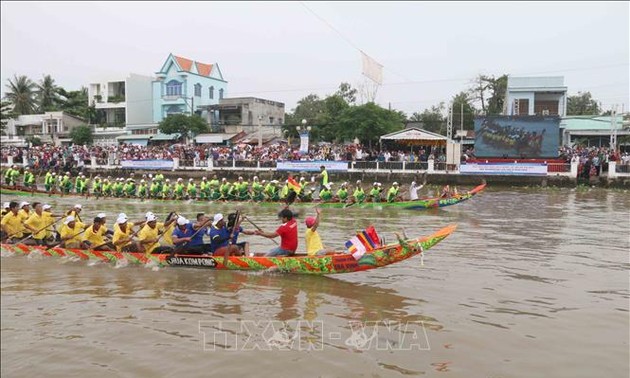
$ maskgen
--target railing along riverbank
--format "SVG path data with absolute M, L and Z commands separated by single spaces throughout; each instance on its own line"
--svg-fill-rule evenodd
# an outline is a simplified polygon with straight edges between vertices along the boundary
M 544 176 L 546 171 L 546 176 L 562 176 L 576 179 L 578 176 L 579 162 L 575 159 L 569 163 L 546 162 L 530 164 L 515 161 L 513 165 L 505 162 L 501 163 L 485 162 L 495 170 L 469 169 L 472 164 L 448 164 L 431 160 L 424 162 L 391 161 L 387 162 L 374 161 L 310 162 L 316 164 L 334 163 L 338 166 L 345 165 L 341 171 L 351 173 L 370 173 L 381 174 L 385 173 L 428 174 L 445 174 L 462 175 L 466 174 L 485 175 L 502 175 L 496 169 L 498 165 L 505 170 L 505 175 L 515 174 L 513 171 L 515 167 L 525 167 L 538 165 L 534 173 L 523 171 L 523 175 L 533 175 Z M 126 169 L 133 170 L 188 171 L 223 171 L 246 172 L 265 172 L 289 169 L 277 167 L 284 162 L 272 161 L 248 160 L 212 160 L 181 160 L 177 158 L 170 160 L 123 161 L 111 158 L 106 160 L 92 157 L 89 161 L 78 161 L 75 169 L 84 169 L 109 171 Z M 606 176 L 608 179 L 630 177 L 630 165 L 613 162 L 608 162 L 608 171 Z M 30 166 L 25 156 L 20 163 L 15 161 L 12 156 L 8 156 L 1 164 L 2 168 L 14 165 L 21 166 Z M 483 167 L 484 161 L 478 161 L 474 163 Z M 138 162 L 136 166 L 129 162 Z

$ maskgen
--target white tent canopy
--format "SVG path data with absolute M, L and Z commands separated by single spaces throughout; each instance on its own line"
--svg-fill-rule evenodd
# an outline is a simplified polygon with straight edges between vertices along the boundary
M 380 141 L 392 141 L 404 144 L 423 145 L 446 145 L 447 139 L 445 136 L 418 128 L 409 128 L 403 130 L 384 135 L 380 137 Z

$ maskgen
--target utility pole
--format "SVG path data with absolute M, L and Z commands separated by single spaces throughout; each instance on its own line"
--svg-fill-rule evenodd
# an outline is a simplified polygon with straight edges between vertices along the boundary
M 261 148 L 262 146 L 262 127 L 261 123 L 262 119 L 262 116 L 258 116 L 258 147 Z
M 451 102 L 449 105 L 447 117 L 447 137 L 448 139 L 452 139 L 452 134 L 453 118 L 453 105 Z
M 191 96 L 191 116 L 194 115 L 194 96 Z
M 460 139 L 460 144 L 464 143 L 463 142 L 463 130 L 464 132 L 463 119 L 464 115 L 463 110 L 463 101 L 460 105 L 460 126 L 461 130 Z
M 613 105 L 612 111 L 611 114 L 611 127 L 610 144 L 610 148 L 612 151 L 616 151 L 617 137 L 617 125 L 616 121 L 617 105 Z

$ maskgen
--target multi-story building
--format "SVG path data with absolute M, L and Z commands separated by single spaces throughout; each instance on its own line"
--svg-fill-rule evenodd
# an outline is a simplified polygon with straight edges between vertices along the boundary
M 560 76 L 554 77 L 508 77 L 508 81 L 506 93 L 506 99 L 504 103 L 504 115 L 513 116 L 537 115 L 542 116 L 558 116 L 562 117 L 566 116 L 567 104 L 567 88 L 564 84 L 564 77 Z
M 267 141 L 282 135 L 281 127 L 284 121 L 285 113 L 283 103 L 265 99 L 252 97 L 243 97 L 239 98 L 226 98 L 220 99 L 218 104 L 211 105 L 203 107 L 207 116 L 207 121 L 210 126 L 213 135 L 201 135 L 196 138 L 197 143 L 202 143 L 210 141 L 224 142 L 233 138 L 236 134 L 243 133 L 247 135 L 246 140 L 256 140 Z M 223 133 L 220 141 L 216 138 L 219 133 Z
M 152 77 L 134 74 L 131 74 L 124 79 L 104 80 L 88 84 L 88 100 L 90 104 L 94 104 L 96 109 L 102 114 L 102 125 L 109 127 L 124 127 L 130 125 L 139 125 L 152 123 Z
M 218 103 L 221 98 L 227 97 L 227 84 L 217 63 L 211 64 L 206 64 L 170 54 L 158 72 L 152 86 L 153 92 L 153 122 L 158 123 L 170 114 L 185 113 L 196 113 L 202 115 L 201 109 L 206 106 Z

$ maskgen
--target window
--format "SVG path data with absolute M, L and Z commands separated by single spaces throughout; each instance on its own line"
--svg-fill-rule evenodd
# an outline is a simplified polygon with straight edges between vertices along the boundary
M 214 88 L 212 85 L 209 89 L 209 98 L 212 99 L 214 98 Z
M 166 113 L 167 117 L 169 115 L 182 113 L 181 108 L 180 106 L 176 105 L 171 105 L 166 109 Z
M 220 89 L 219 92 L 219 99 L 223 99 L 224 90 L 222 89 Z
M 175 80 L 170 80 L 166 85 L 166 96 L 181 96 L 182 92 L 182 84 L 179 82 Z
M 201 84 L 198 83 L 194 85 L 194 95 L 198 97 L 200 97 L 202 91 Z

